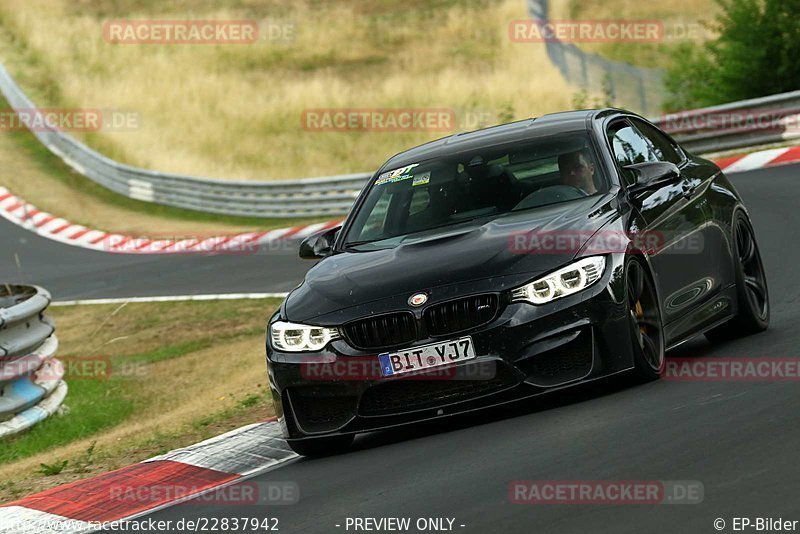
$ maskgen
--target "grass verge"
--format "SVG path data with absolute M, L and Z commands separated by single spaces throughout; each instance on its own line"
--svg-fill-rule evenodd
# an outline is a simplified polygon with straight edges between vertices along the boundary
M 40 143 L 34 135 L 26 130 L 0 132 L 0 158 L 3 162 L 3 170 L 0 174 L 0 183 L 40 209 L 84 226 L 127 235 L 156 237 L 209 236 L 286 227 L 326 221 L 331 218 L 305 218 L 269 219 L 240 217 L 210 214 L 133 200 L 111 191 L 76 173 Z M 0 98 L 0 114 L 9 111 L 9 106 Z
M 219 434 L 273 415 L 264 365 L 263 332 L 267 317 L 279 306 L 280 300 L 193 302 L 58 307 L 48 312 L 58 321 L 59 357 L 67 363 L 67 379 L 70 389 L 62 412 L 23 434 L 0 441 L 0 502 L 112 470 Z
M 579 20 L 583 21 L 624 20 L 631 21 L 635 20 L 658 21 L 663 25 L 664 38 L 657 42 L 632 42 L 628 41 L 585 43 L 576 44 L 583 50 L 599 54 L 608 59 L 625 62 L 647 68 L 666 68 L 674 61 L 682 61 L 682 55 L 677 53 L 680 44 L 685 42 L 702 43 L 709 35 L 704 23 L 711 22 L 720 9 L 715 0 L 673 0 L 669 2 L 656 2 L 633 0 L 562 0 L 551 2 L 550 18 L 554 20 Z
M 41 144 L 35 136 L 26 130 L 20 131 L 5 129 L 0 132 L 0 157 L 3 162 L 3 170 L 0 174 L 0 183 L 40 209 L 84 226 L 127 235 L 157 237 L 199 237 L 287 227 L 325 221 L 327 218 L 279 218 L 273 219 L 212 214 L 139 201 L 117 194 L 76 173 Z M 18 81 L 24 86 L 36 88 L 32 93 L 38 105 L 74 108 L 80 105 L 66 98 L 42 57 L 23 40 L 8 30 L 9 21 L 0 8 L 0 49 L 6 67 L 20 74 Z M 119 157 L 117 145 L 100 135 L 91 132 L 85 140 L 102 152 L 113 157 Z M 7 113 L 11 109 L 0 95 L 0 113 Z

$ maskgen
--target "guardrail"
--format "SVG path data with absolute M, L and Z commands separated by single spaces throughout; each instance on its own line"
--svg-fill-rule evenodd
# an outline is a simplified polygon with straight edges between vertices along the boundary
M 200 211 L 230 215 L 271 218 L 338 216 L 348 211 L 358 193 L 371 174 L 364 173 L 294 180 L 263 182 L 222 180 L 164 173 L 139 168 L 117 162 L 93 150 L 65 132 L 37 128 L 32 133 L 53 153 L 80 174 L 113 191 L 133 199 Z M 0 90 L 12 109 L 25 111 L 30 114 L 38 108 L 26 95 L 4 67 L 0 65 Z
M 690 151 L 700 154 L 724 151 L 783 142 L 800 138 L 800 90 L 700 109 L 665 114 L 652 121 L 669 133 Z
M 310 217 L 338 217 L 346 213 L 371 173 L 366 173 L 271 182 L 229 181 L 164 173 L 138 168 L 117 162 L 95 151 L 68 134 L 54 130 L 37 129 L 33 133 L 47 148 L 80 174 L 113 191 L 133 199 L 210 213 L 267 218 Z M 762 145 L 800 138 L 797 125 L 800 106 L 800 91 L 787 93 L 708 108 L 666 115 L 653 119 L 691 151 L 700 154 Z M 0 91 L 14 110 L 24 110 L 29 114 L 37 108 L 0 64 Z M 768 128 L 708 126 L 713 117 L 740 115 L 779 115 Z
M 67 384 L 63 381 L 64 369 L 60 362 L 54 358 L 59 343 L 54 333 L 55 327 L 44 313 L 51 300 L 50 294 L 44 289 L 34 286 L 2 285 L 0 289 L 0 438 L 12 435 L 29 428 L 54 413 L 62 403 L 67 393 Z

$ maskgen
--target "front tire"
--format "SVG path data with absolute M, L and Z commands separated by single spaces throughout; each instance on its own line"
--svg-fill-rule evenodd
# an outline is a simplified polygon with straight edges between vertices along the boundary
M 712 342 L 717 342 L 729 340 L 766 330 L 769 326 L 770 316 L 769 298 L 766 278 L 762 260 L 750 221 L 743 213 L 739 212 L 736 217 L 733 232 L 733 239 L 736 262 L 735 269 L 738 307 L 736 316 L 724 324 L 705 333 L 706 338 Z
M 287 441 L 293 451 L 302 456 L 315 457 L 329 456 L 347 451 L 354 440 L 354 435 L 346 435 L 342 436 L 326 437 Z
M 626 276 L 627 308 L 630 321 L 630 329 L 632 346 L 634 358 L 634 373 L 640 381 L 651 381 L 660 378 L 665 367 L 665 346 L 661 313 L 654 284 L 642 263 L 638 260 L 632 259 L 628 264 Z

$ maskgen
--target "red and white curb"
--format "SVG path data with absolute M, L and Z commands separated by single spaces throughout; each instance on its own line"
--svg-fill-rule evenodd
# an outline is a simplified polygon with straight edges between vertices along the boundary
M 301 239 L 314 233 L 341 224 L 340 220 L 273 230 L 204 238 L 176 239 L 155 239 L 122 235 L 84 227 L 42 211 L 13 194 L 4 187 L 0 187 L 0 215 L 11 222 L 47 238 L 71 245 L 104 252 L 138 254 L 244 253 L 256 251 L 275 242 L 290 239 Z M 721 158 L 715 162 L 727 173 L 737 173 L 787 163 L 800 161 L 800 146 L 767 150 L 739 156 Z
M 0 506 L 0 534 L 59 534 L 93 532 L 101 529 L 110 522 L 131 520 L 154 511 L 174 505 L 259 475 L 298 457 L 283 439 L 280 425 L 274 420 L 247 426 L 189 447 L 177 450 L 122 469 L 55 488 Z
M 788 147 L 761 151 L 745 155 L 736 156 L 721 158 L 715 161 L 726 174 L 748 171 L 772 166 L 800 161 L 800 147 Z
M 205 253 L 252 253 L 273 243 L 290 239 L 302 239 L 316 232 L 331 228 L 341 223 L 339 220 L 260 232 L 254 232 L 203 238 L 175 239 L 155 239 L 114 234 L 81 226 L 38 209 L 33 205 L 16 196 L 4 187 L 0 187 L 0 215 L 11 222 L 44 237 L 67 244 L 103 252 L 137 254 L 182 254 Z

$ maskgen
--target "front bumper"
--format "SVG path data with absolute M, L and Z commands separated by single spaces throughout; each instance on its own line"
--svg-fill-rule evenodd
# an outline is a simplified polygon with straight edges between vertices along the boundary
M 610 261 L 603 279 L 585 291 L 542 306 L 519 303 L 506 304 L 494 321 L 475 330 L 454 336 L 470 335 L 478 358 L 459 364 L 443 377 L 440 369 L 407 377 L 383 378 L 374 373 L 350 373 L 353 361 L 378 361 L 378 354 L 353 350 L 344 340 L 333 341 L 324 352 L 308 354 L 278 352 L 267 343 L 269 379 L 277 414 L 289 440 L 373 431 L 457 414 L 514 401 L 614 374 L 632 367 L 633 359 L 622 281 L 622 261 Z M 349 369 L 344 373 L 324 373 L 319 369 Z M 443 340 L 424 339 L 414 343 L 412 347 Z

